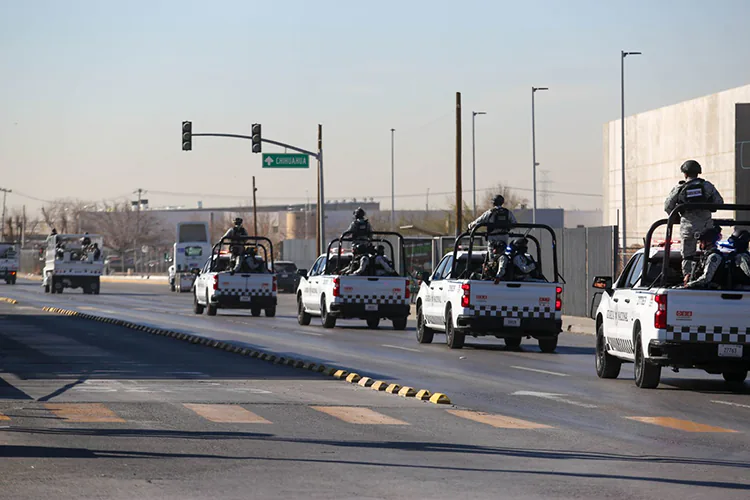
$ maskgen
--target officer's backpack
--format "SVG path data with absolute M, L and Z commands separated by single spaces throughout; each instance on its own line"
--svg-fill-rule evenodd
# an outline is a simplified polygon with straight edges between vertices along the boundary
M 678 200 L 681 204 L 688 203 L 705 203 L 709 201 L 706 191 L 705 184 L 705 180 L 699 178 L 687 182 L 682 186 L 678 194 Z

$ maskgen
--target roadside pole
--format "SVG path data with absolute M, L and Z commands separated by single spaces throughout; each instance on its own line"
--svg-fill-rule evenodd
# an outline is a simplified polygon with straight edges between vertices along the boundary
M 463 224 L 462 221 L 462 162 L 462 157 L 461 118 L 461 93 L 456 91 L 456 147 L 455 151 L 456 171 L 456 176 L 455 180 L 456 188 L 456 208 L 455 212 L 456 230 L 456 237 L 461 233 Z
M 324 202 L 325 204 L 324 189 L 323 151 L 322 124 L 318 124 L 318 155 L 317 153 L 318 164 L 319 203 L 317 213 L 320 238 L 318 245 L 319 254 L 325 253 L 326 249 Z
M 252 177 L 253 200 L 253 216 L 254 232 L 254 236 L 258 236 L 257 212 L 256 198 L 256 194 L 257 188 L 256 190 L 255 176 Z

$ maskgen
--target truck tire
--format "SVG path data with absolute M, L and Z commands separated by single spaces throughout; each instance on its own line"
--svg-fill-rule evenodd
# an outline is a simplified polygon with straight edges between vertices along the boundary
M 60 280 L 56 280 L 54 281 L 53 282 L 53 293 L 55 293 L 62 294 L 64 289 L 64 285 L 62 281 Z
M 194 305 L 193 309 L 195 314 L 199 315 L 203 314 L 204 310 L 204 306 L 198 303 L 197 294 L 194 294 Z
M 48 281 L 50 289 L 50 293 L 53 294 L 57 293 L 56 292 L 55 284 L 55 280 L 53 276 L 50 276 Z
M 427 344 L 432 343 L 434 336 L 434 331 L 426 326 L 426 321 L 423 314 L 422 310 L 421 303 L 417 307 L 417 323 L 416 336 L 418 343 L 423 344 Z
M 405 318 L 393 318 L 392 321 L 393 329 L 398 331 L 402 331 L 406 329 L 407 323 L 407 318 L 403 317 Z
M 275 317 L 276 313 L 276 306 L 271 306 L 273 307 L 266 308 L 265 311 L 265 316 L 268 317 Z
M 262 311 L 262 309 L 258 307 L 252 307 L 251 310 L 251 315 L 254 317 L 258 317 L 261 315 Z
M 724 379 L 727 383 L 738 384 L 743 383 L 746 379 L 748 374 L 748 370 L 743 370 L 739 371 L 723 372 L 722 374 Z
M 327 311 L 325 301 L 325 297 L 323 297 L 321 301 L 321 320 L 323 328 L 334 328 L 336 324 L 336 317 L 329 315 Z
M 98 294 L 99 290 L 99 283 L 98 279 L 94 279 L 87 285 L 88 287 L 88 293 L 91 294 Z M 86 291 L 85 287 L 83 291 Z
M 366 319 L 367 327 L 370 329 L 377 329 L 379 326 L 380 322 L 380 318 L 378 317 L 369 317 L 367 318 Z
M 507 349 L 511 349 L 515 350 L 520 348 L 522 342 L 522 338 L 520 337 L 507 337 L 509 338 L 504 338 L 504 343 Z
M 303 300 L 301 295 L 298 295 L 297 300 L 297 317 L 299 325 L 304 326 L 310 325 L 311 320 L 311 316 L 305 312 Z
M 208 294 L 206 296 L 206 312 L 208 316 L 216 316 L 218 306 L 214 304 L 214 305 L 210 304 Z
M 450 307 L 447 308 L 445 321 L 446 329 L 446 342 L 449 348 L 454 349 L 459 349 L 463 348 L 465 339 L 465 334 L 456 331 L 453 325 L 452 316 L 452 311 Z
M 49 294 L 51 291 L 51 287 L 49 283 L 48 281 L 48 283 L 44 285 L 44 293 Z
M 176 287 L 174 283 L 170 284 L 170 290 L 171 292 L 175 292 L 176 291 Z
M 634 373 L 636 386 L 640 388 L 649 389 L 658 387 L 660 381 L 661 371 L 661 366 L 649 363 L 644 357 L 640 328 L 636 332 L 634 342 L 635 352 Z
M 180 283 L 177 283 L 175 286 L 177 293 L 182 293 L 183 291 L 183 290 Z
M 606 349 L 606 341 L 604 335 L 604 328 L 602 323 L 597 329 L 596 340 L 595 364 L 597 376 L 604 379 L 616 379 L 620 372 L 622 364 L 621 360 L 609 354 Z
M 558 341 L 558 336 L 554 336 L 552 337 L 547 337 L 538 339 L 539 349 L 544 353 L 554 353 L 557 347 Z

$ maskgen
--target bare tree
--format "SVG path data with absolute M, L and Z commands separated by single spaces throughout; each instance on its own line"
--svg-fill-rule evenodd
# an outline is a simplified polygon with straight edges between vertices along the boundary
M 279 230 L 278 225 L 273 224 L 273 220 L 269 213 L 261 213 L 258 213 L 258 236 L 262 236 L 270 239 L 273 245 L 274 254 L 274 258 L 280 258 L 281 254 L 279 243 L 284 239 L 282 234 Z M 219 238 L 225 233 L 228 228 L 233 226 L 235 217 L 239 217 L 243 219 L 243 225 L 250 236 L 254 236 L 254 224 L 252 212 L 241 211 L 241 212 L 226 214 L 224 218 L 224 229 L 217 230 L 215 227 L 214 231 L 216 234 L 214 242 L 218 242 Z
M 515 191 L 502 183 L 498 183 L 492 190 L 486 192 L 481 202 L 477 207 L 478 211 L 484 212 L 492 207 L 494 197 L 499 194 L 503 196 L 505 199 L 504 207 L 510 210 L 524 208 L 528 205 L 529 200 L 516 193 Z
M 80 217 L 86 210 L 95 206 L 93 203 L 83 200 L 73 199 L 57 199 L 41 208 L 42 218 L 44 222 L 50 230 L 54 228 L 61 234 L 70 233 L 76 233 L 80 231 Z

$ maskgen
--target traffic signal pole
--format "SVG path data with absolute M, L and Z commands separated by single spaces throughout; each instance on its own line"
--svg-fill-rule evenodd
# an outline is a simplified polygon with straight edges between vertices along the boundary
M 304 154 L 311 156 L 318 161 L 318 186 L 317 229 L 316 246 L 320 254 L 325 253 L 327 247 L 325 243 L 325 213 L 323 154 L 322 125 L 318 124 L 318 152 L 314 152 L 289 144 L 253 135 L 232 134 L 220 133 L 192 133 L 192 122 L 183 122 L 182 148 L 187 151 L 192 150 L 192 137 L 224 137 L 253 140 L 254 152 L 261 152 L 259 148 L 254 147 L 260 142 L 271 144 L 285 148 Z M 260 135 L 260 124 L 254 124 L 253 129 L 258 128 L 258 135 Z

